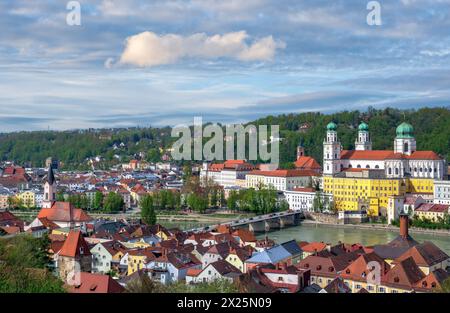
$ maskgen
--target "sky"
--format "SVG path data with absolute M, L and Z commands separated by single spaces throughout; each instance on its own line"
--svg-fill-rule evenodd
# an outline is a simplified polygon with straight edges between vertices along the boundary
M 62 0 L 1 0 L 0 5 L 0 132 L 141 126 L 172 126 L 182 123 L 192 124 L 194 116 L 201 116 L 205 122 L 238 123 L 269 115 L 315 111 L 326 113 L 344 110 L 391 107 L 412 108 L 450 105 L 450 0 L 379 0 L 381 25 L 368 25 L 367 15 L 373 11 L 366 0 L 244 0 L 104 0 L 80 1 L 80 25 L 69 25 L 67 18 L 78 12 Z

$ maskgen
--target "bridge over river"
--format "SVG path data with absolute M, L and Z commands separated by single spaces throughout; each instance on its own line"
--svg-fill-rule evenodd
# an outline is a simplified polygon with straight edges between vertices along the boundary
M 301 220 L 305 218 L 303 212 L 299 211 L 283 211 L 285 212 L 280 212 L 263 215 L 226 222 L 220 224 L 216 224 L 205 227 L 196 228 L 189 230 L 195 232 L 201 232 L 207 230 L 211 230 L 216 228 L 221 225 L 231 226 L 234 229 L 240 229 L 244 228 L 254 232 L 267 232 L 271 230 L 277 230 L 291 226 L 298 226 Z

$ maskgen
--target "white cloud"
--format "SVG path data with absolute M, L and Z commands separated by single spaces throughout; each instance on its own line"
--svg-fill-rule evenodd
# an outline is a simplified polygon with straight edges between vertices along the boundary
M 437 51 L 430 50 L 426 50 L 420 51 L 420 54 L 432 57 L 444 57 L 450 55 L 450 49 L 442 49 L 440 50 L 435 50 Z
M 188 36 L 183 36 L 175 34 L 159 35 L 148 31 L 127 38 L 125 50 L 123 52 L 120 59 L 120 63 L 135 65 L 141 67 L 149 67 L 159 65 L 175 63 L 184 58 L 196 58 L 215 59 L 224 57 L 231 58 L 243 61 L 268 61 L 272 60 L 277 49 L 281 49 L 285 48 L 285 44 L 274 40 L 272 36 L 265 37 L 255 41 L 250 44 L 246 42 L 249 36 L 245 31 L 233 32 L 222 35 L 217 35 L 209 36 L 204 33 L 199 33 Z

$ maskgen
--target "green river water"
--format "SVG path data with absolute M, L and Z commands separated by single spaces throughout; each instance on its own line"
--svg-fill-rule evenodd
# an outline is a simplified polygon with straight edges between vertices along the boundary
M 291 227 L 280 230 L 270 232 L 266 234 L 262 233 L 256 235 L 258 239 L 263 239 L 266 235 L 278 243 L 285 242 L 294 239 L 298 241 L 321 241 L 333 244 L 337 244 L 339 241 L 347 243 L 360 243 L 367 246 L 387 243 L 396 237 L 398 232 L 369 229 L 340 228 L 326 225 L 303 224 L 299 226 Z M 417 242 L 429 241 L 433 242 L 450 256 L 450 236 L 437 235 L 414 233 L 410 234 Z M 204 226 L 208 224 L 203 224 L 188 222 L 176 222 L 178 223 L 162 222 L 167 227 L 177 227 L 181 229 L 189 229 Z

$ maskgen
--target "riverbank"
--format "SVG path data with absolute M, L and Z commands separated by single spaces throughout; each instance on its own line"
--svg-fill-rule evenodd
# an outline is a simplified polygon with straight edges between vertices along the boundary
M 215 224 L 219 224 L 241 219 L 252 217 L 255 214 L 237 213 L 219 213 L 204 214 L 193 213 L 187 214 L 171 214 L 163 213 L 157 214 L 157 221 L 166 222 L 174 223 L 178 222 L 182 223 Z M 91 217 L 95 219 L 103 218 L 112 220 L 117 219 L 136 219 L 140 218 L 140 214 L 130 212 L 126 213 L 110 214 L 95 212 L 87 212 Z M 38 211 L 10 211 L 17 217 L 27 222 L 30 222 L 36 218 Z
M 390 225 L 376 224 L 345 224 L 327 223 L 309 220 L 302 221 L 302 225 L 307 225 L 311 226 L 318 225 L 325 225 L 331 227 L 346 229 L 351 229 L 374 230 L 379 230 L 393 232 L 399 233 L 399 227 L 394 226 Z M 448 230 L 422 229 L 424 228 L 409 227 L 409 231 L 410 233 L 434 235 L 445 236 L 450 236 L 450 231 Z

